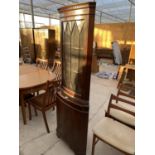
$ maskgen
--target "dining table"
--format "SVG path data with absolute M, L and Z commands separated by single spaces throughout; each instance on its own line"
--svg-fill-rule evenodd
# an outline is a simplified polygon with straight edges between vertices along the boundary
M 19 100 L 20 102 L 22 115 L 23 119 L 23 123 L 25 124 L 27 123 L 26 118 L 26 112 L 24 96 L 27 94 L 36 94 L 34 93 L 40 90 L 44 90 L 46 87 L 46 85 L 47 81 L 51 81 L 55 79 L 56 77 L 57 76 L 53 73 L 47 70 L 42 69 L 38 67 L 34 64 L 20 64 L 19 67 Z

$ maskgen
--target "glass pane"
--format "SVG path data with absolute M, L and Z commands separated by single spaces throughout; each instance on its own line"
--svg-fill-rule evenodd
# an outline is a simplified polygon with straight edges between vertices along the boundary
M 63 66 L 63 83 L 65 87 L 70 88 L 70 33 L 69 24 L 65 22 L 63 24 L 63 63 L 64 61 Z
M 79 62 L 79 33 L 78 28 L 76 22 L 75 23 L 72 31 L 71 40 L 71 89 L 76 92 L 79 92 L 78 87 L 79 89 L 78 84 L 78 70 L 79 64 L 78 66 Z

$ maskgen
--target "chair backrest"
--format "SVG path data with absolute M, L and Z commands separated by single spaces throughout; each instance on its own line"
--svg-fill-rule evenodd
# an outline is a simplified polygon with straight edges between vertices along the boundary
M 42 69 L 47 69 L 48 67 L 48 60 L 47 59 L 43 59 L 37 58 L 36 61 L 36 66 Z
M 124 99 L 133 101 L 134 103 L 135 101 L 135 87 L 129 87 L 125 88 L 127 87 L 123 88 L 122 87 L 121 85 L 119 89 L 118 88 L 117 97 L 125 98 Z M 125 89 L 128 91 L 123 90 Z
M 135 103 L 132 101 L 127 100 L 116 96 L 112 94 L 111 95 L 109 102 L 108 108 L 106 112 L 106 116 L 110 117 L 133 128 L 135 127 Z
M 29 47 L 25 46 L 27 47 L 22 47 L 22 53 L 23 61 L 26 63 L 31 63 L 32 61 Z
M 54 72 L 56 75 L 56 80 L 61 80 L 61 75 L 62 75 L 61 71 L 62 73 L 61 68 L 61 61 L 59 60 L 54 60 L 53 67 L 52 65 L 51 72 Z
M 46 90 L 43 101 L 45 103 L 42 105 L 47 106 L 52 104 L 55 105 L 56 97 L 56 91 L 57 81 L 47 81 L 46 86 Z
M 127 83 L 123 83 L 125 84 L 121 83 L 120 82 L 118 89 L 117 96 L 124 96 L 129 97 L 135 99 L 135 83 L 134 82 L 131 82 Z

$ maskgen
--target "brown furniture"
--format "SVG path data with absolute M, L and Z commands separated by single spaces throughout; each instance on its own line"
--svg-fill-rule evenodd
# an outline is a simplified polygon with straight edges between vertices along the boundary
M 24 63 L 32 63 L 32 61 L 29 47 L 26 46 L 22 48 L 22 55 Z
M 53 65 L 50 70 L 52 70 L 50 71 L 56 74 L 56 80 L 62 80 L 62 75 L 61 62 L 60 60 L 56 60 L 55 58 Z
M 130 64 L 135 64 L 135 44 L 132 44 L 129 57 L 128 62 Z
M 45 89 L 47 80 L 51 81 L 55 79 L 55 74 L 53 73 L 49 74 L 47 70 L 44 70 L 39 68 L 34 65 L 26 64 L 22 64 L 24 65 L 19 65 L 19 94 L 21 106 L 22 113 L 23 119 L 23 123 L 26 124 L 26 111 L 24 103 L 25 102 L 24 99 L 25 94 L 33 93 L 38 91 L 42 89 Z
M 47 69 L 48 67 L 48 59 L 44 59 L 38 58 L 36 60 L 36 66 L 42 69 Z
M 31 99 L 28 100 L 29 113 L 29 117 L 30 121 L 32 119 L 31 110 L 31 104 L 34 108 L 35 109 L 36 109 L 42 112 L 43 117 L 47 132 L 50 133 L 50 132 L 47 121 L 46 114 L 45 112 L 50 109 L 53 108 L 54 108 L 55 104 L 55 98 L 56 90 L 55 85 L 56 87 L 56 81 L 51 81 L 53 82 L 47 81 L 46 86 L 45 93 L 39 95 L 31 98 Z
M 31 93 L 24 95 L 25 106 L 27 106 L 28 100 L 32 98 L 33 96 L 34 98 L 34 93 L 30 94 Z M 34 112 L 36 117 L 38 114 L 36 109 L 34 107 Z M 20 105 L 21 105 L 21 104 L 20 103 Z
M 120 84 L 125 84 L 129 86 L 134 86 L 135 84 L 135 65 L 126 64 L 125 66 L 121 66 L 119 70 L 121 70 L 121 67 L 123 71 L 122 72 L 121 76 L 119 80 L 117 88 L 118 87 L 119 89 Z M 131 75 L 129 71 L 133 72 L 132 73 Z
M 96 51 L 95 52 L 97 56 L 97 58 L 101 58 L 112 59 L 113 61 L 113 53 L 111 48 L 96 48 Z
M 57 48 L 57 44 L 55 38 L 55 30 L 53 30 L 45 28 L 35 28 L 34 31 L 35 40 L 35 44 L 36 54 L 37 58 L 44 59 L 48 59 L 49 63 L 49 64 L 53 63 L 55 57 L 55 53 Z
M 60 14 L 61 24 L 61 41 L 62 63 L 62 86 L 61 90 L 57 95 L 57 135 L 65 141 L 75 153 L 77 155 L 86 155 L 87 133 L 88 123 L 89 103 L 89 99 L 90 77 L 91 69 L 93 38 L 94 22 L 95 6 L 95 2 L 90 2 L 88 3 L 84 3 L 67 6 L 63 7 L 58 10 Z
M 30 51 L 30 54 L 32 62 L 34 62 L 36 58 L 35 59 L 34 44 L 33 33 L 33 29 L 31 28 L 20 28 L 20 32 L 21 44 L 21 49 L 24 47 L 28 47 Z M 22 57 L 22 52 L 21 55 Z
M 118 85 L 117 84 L 118 89 L 120 89 L 125 92 L 129 94 L 130 95 L 135 96 L 135 65 L 125 64 L 127 65 L 123 66 L 123 71 L 119 80 Z
M 129 46 L 125 46 L 127 47 L 122 47 L 121 49 L 122 61 L 122 65 L 123 65 L 127 64 L 129 60 L 130 50 L 131 47 Z
M 112 94 L 111 95 L 109 102 L 108 108 L 106 113 L 105 116 L 112 118 L 130 127 L 134 129 L 135 127 L 135 101 L 127 96 L 126 95 L 126 99 L 119 96 L 119 97 L 116 96 Z M 122 96 L 125 94 L 121 94 Z
M 112 48 L 108 48 L 105 47 L 101 48 L 96 48 L 95 54 L 96 53 L 98 59 L 102 58 L 107 59 L 111 59 L 113 62 L 114 64 L 114 59 L 113 52 Z M 124 65 L 127 63 L 128 63 L 129 56 L 130 52 L 130 48 L 121 48 L 122 62 L 123 66 Z
M 135 99 L 135 85 L 133 84 L 130 85 L 129 83 L 129 85 L 125 84 L 120 84 L 118 89 L 117 96 L 117 97 L 122 96 L 129 98 Z
M 21 45 L 21 47 L 28 47 L 30 50 L 30 54 L 32 62 L 35 62 L 36 60 L 36 58 L 47 59 L 48 59 L 49 63 L 52 64 L 55 56 L 55 54 L 57 47 L 57 43 L 55 39 L 55 30 L 50 29 L 46 28 L 37 28 L 33 29 L 29 28 L 20 29 Z M 33 30 L 34 32 L 34 38 L 33 35 Z
M 48 68 L 48 59 L 46 59 L 36 58 L 36 66 L 40 68 L 40 69 L 44 69 L 47 70 Z M 39 90 L 41 91 L 37 91 L 37 95 L 40 95 L 38 94 L 44 92 L 44 90 L 43 90 Z
M 108 109 L 106 113 L 106 117 L 105 117 L 100 121 L 97 124 L 93 129 L 93 136 L 92 151 L 92 155 L 94 155 L 95 151 L 95 147 L 96 143 L 100 140 L 104 142 L 127 155 L 134 155 L 135 153 L 135 131 L 133 125 L 135 120 L 134 115 L 135 115 L 133 111 L 130 110 L 123 106 L 121 106 L 120 107 L 119 102 L 124 102 L 124 104 L 128 104 L 131 106 L 133 106 L 133 104 L 123 99 L 117 98 L 116 96 L 112 95 L 111 96 L 109 103 Z M 112 100 L 115 100 L 115 103 L 112 102 Z M 117 100 L 117 105 L 116 103 Z
M 47 68 L 49 69 L 49 72 L 54 73 L 56 76 L 55 81 L 57 81 L 57 83 L 56 87 L 57 91 L 61 89 L 60 88 L 62 83 L 62 72 L 61 61 L 59 59 L 55 59 L 53 64 L 51 68 Z
M 96 73 L 99 72 L 99 65 L 97 59 L 97 57 L 94 53 L 92 56 L 92 62 L 91 69 L 92 73 Z
M 113 120 L 113 119 L 108 117 L 104 117 L 101 121 L 100 120 L 94 128 L 93 131 L 93 136 L 92 151 L 92 155 L 96 154 L 95 153 L 95 146 L 96 144 L 99 140 L 113 147 L 126 155 L 134 155 L 135 153 L 135 143 L 134 145 L 135 137 L 135 130 L 117 121 Z

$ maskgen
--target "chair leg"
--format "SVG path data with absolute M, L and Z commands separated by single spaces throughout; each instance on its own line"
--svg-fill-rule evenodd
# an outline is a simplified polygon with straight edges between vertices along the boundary
M 37 110 L 34 106 L 34 110 L 35 116 L 38 116 Z
M 96 137 L 93 133 L 93 137 L 92 150 L 92 155 L 94 155 L 95 147 L 96 141 Z
M 45 111 L 42 111 L 42 113 L 44 121 L 46 128 L 47 132 L 50 133 L 50 132 L 47 121 Z
M 28 104 L 29 114 L 29 120 L 32 120 L 31 110 L 31 106 L 29 102 Z

